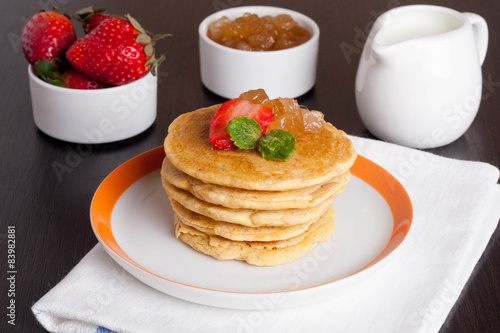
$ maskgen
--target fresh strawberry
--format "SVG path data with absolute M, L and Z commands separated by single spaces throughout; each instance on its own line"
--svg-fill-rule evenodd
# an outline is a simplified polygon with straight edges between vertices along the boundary
M 46 82 L 57 86 L 75 89 L 99 89 L 109 87 L 109 85 L 98 82 L 71 67 L 64 60 L 64 58 L 55 58 L 54 60 L 48 61 L 41 60 L 36 62 L 34 68 L 36 73 L 39 78 Z
M 84 30 L 87 35 L 90 32 L 104 21 L 110 18 L 112 18 L 112 16 L 106 14 L 102 14 L 98 13 L 91 16 L 88 21 L 84 23 Z
M 250 101 L 239 98 L 235 98 L 222 104 L 210 121 L 209 138 L 211 145 L 218 149 L 226 149 L 235 147 L 234 143 L 231 139 L 230 135 L 227 129 L 229 123 L 233 118 L 244 116 L 255 119 L 262 129 L 262 133 L 265 133 L 268 126 L 274 119 L 273 110 L 260 104 L 251 103 Z
M 60 79 L 62 80 L 64 87 L 75 89 L 87 89 L 85 90 L 94 89 L 99 89 L 109 87 L 109 85 L 98 82 L 92 79 L 86 75 L 78 71 L 73 68 L 69 68 L 63 73 L 61 75 Z
M 86 34 L 93 30 L 96 27 L 105 20 L 114 16 L 103 13 L 107 10 L 103 8 L 94 8 L 90 6 L 80 10 L 76 12 L 74 18 L 82 23 L 82 26 Z
M 155 59 L 153 46 L 156 40 L 164 37 L 166 35 L 153 35 L 147 31 L 134 19 L 127 14 L 125 18 L 111 17 L 102 21 L 87 34 L 78 40 L 71 46 L 66 54 L 67 59 L 74 68 L 87 75 L 95 80 L 113 85 L 121 85 L 129 83 L 143 77 L 150 69 L 155 75 L 155 69 L 165 56 Z
M 41 12 L 35 15 L 29 20 L 24 29 L 21 37 L 23 53 L 30 64 L 33 65 L 39 60 L 51 60 L 61 55 L 61 50 L 66 50 L 76 41 L 76 36 L 74 28 L 68 17 L 64 16 L 55 9 L 51 12 Z

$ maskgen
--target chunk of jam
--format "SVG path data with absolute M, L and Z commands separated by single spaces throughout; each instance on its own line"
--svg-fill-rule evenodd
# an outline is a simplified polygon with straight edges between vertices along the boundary
M 207 36 L 214 41 L 222 45 L 236 49 L 251 51 L 269 51 L 287 49 L 304 43 L 311 38 L 311 33 L 299 25 L 289 14 L 281 14 L 273 17 L 268 15 L 261 17 L 255 14 L 246 13 L 242 16 L 232 21 L 225 16 L 210 24 L 207 32 Z
M 299 138 L 307 132 L 312 132 L 319 131 L 322 127 L 324 123 L 324 114 L 318 111 L 310 111 L 299 106 L 296 100 L 289 98 L 278 98 L 270 100 L 264 89 L 257 89 L 255 90 L 251 90 L 241 94 L 239 98 L 245 99 L 256 104 L 261 104 L 272 109 L 275 118 L 273 122 L 270 123 L 266 131 L 268 132 L 273 129 L 283 129 L 289 131 L 297 138 Z

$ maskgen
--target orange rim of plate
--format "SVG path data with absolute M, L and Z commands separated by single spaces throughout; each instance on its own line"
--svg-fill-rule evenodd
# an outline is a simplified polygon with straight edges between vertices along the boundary
M 359 273 L 378 263 L 398 248 L 406 237 L 411 227 L 413 212 L 411 201 L 404 187 L 387 171 L 375 163 L 364 157 L 359 155 L 350 170 L 352 174 L 365 182 L 375 189 L 387 201 L 393 216 L 393 232 L 386 246 L 376 258 L 359 270 L 345 277 L 320 285 L 300 289 L 275 292 L 242 292 L 226 291 L 194 286 L 168 279 L 149 271 L 129 257 L 118 244 L 113 234 L 111 224 L 111 217 L 115 204 L 121 196 L 130 186 L 143 177 L 150 173 L 160 169 L 165 155 L 162 145 L 143 153 L 131 159 L 120 166 L 104 179 L 94 194 L 90 209 L 90 216 L 93 229 L 101 243 L 125 261 L 146 273 L 167 281 L 180 285 L 203 290 L 228 293 L 243 294 L 264 294 L 290 292 L 315 288 L 342 280 Z

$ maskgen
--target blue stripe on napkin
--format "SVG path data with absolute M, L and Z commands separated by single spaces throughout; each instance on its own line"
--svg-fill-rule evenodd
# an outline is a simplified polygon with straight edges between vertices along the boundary
M 110 330 L 104 327 L 99 326 L 96 330 L 95 333 L 117 333 L 117 332 Z

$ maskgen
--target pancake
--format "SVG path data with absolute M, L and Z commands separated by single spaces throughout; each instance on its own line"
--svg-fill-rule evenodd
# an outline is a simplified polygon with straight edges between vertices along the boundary
M 184 224 L 210 235 L 217 235 L 231 240 L 242 241 L 268 241 L 285 240 L 300 235 L 309 228 L 310 224 L 301 224 L 293 226 L 281 227 L 260 227 L 256 228 L 244 226 L 232 223 L 217 221 L 203 215 L 190 211 L 176 201 L 171 199 L 171 203 L 174 211 L 179 217 Z
M 167 136 L 164 142 L 164 148 L 167 157 L 176 168 L 189 175 L 206 183 L 252 190 L 281 191 L 296 189 L 324 183 L 339 175 L 347 172 L 354 162 L 356 157 L 356 153 L 351 142 L 344 131 L 338 130 L 329 123 L 325 123 L 321 130 L 317 132 L 309 132 L 297 138 L 297 148 L 292 157 L 287 161 L 266 160 L 255 150 L 232 149 L 228 150 L 219 150 L 212 147 L 209 141 L 209 121 L 221 105 L 215 105 L 210 107 L 183 114 L 174 120 L 169 127 Z
M 197 198 L 204 201 L 217 205 L 221 205 L 230 208 L 239 208 L 261 210 L 272 210 L 298 208 L 305 208 L 317 206 L 327 198 L 333 195 L 337 196 L 344 191 L 344 186 L 350 181 L 350 172 L 348 171 L 341 175 L 336 177 L 325 183 L 288 191 L 263 191 L 247 190 L 206 183 L 194 178 L 175 168 L 166 157 L 161 168 L 161 177 L 176 187 L 189 192 Z
M 311 223 L 319 219 L 320 216 L 324 214 L 333 201 L 335 196 L 329 197 L 317 206 L 303 209 L 265 210 L 237 209 L 233 209 L 218 205 L 216 205 L 200 200 L 187 191 L 177 188 L 165 180 L 162 179 L 163 186 L 170 199 L 178 202 L 187 209 L 218 221 L 228 222 L 242 225 L 250 227 L 273 226 L 287 226 Z
M 323 216 L 298 238 L 293 238 L 290 240 L 267 242 L 252 242 L 232 241 L 216 235 L 209 235 L 184 224 L 177 214 L 174 214 L 174 223 L 176 236 L 194 249 L 200 252 L 208 255 L 220 260 L 243 260 L 250 264 L 260 266 L 274 266 L 289 263 L 308 253 L 317 243 L 326 240 L 334 233 L 335 229 L 333 208 L 331 206 Z

